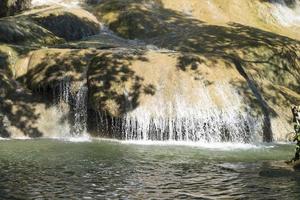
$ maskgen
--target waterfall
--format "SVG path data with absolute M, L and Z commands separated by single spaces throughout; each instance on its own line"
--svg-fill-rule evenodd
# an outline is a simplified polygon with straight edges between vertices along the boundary
M 72 83 L 69 79 L 65 79 L 59 83 L 58 88 L 58 95 L 55 105 L 58 116 L 60 116 L 60 124 L 59 128 L 56 128 L 58 138 L 70 140 L 88 140 L 89 136 L 87 133 L 87 99 L 88 89 L 83 83 L 79 83 L 76 87 L 76 83 Z
M 296 26 L 300 27 L 300 2 L 298 1 L 296 1 L 294 6 L 292 8 L 288 6 L 284 0 L 274 0 L 274 5 L 272 11 L 272 16 L 283 26 L 289 27 Z
M 121 138 L 127 140 L 134 140 L 145 141 L 149 140 L 160 141 L 175 141 L 198 142 L 225 142 L 248 143 L 262 141 L 262 117 L 252 116 L 250 107 L 242 108 L 242 103 L 244 100 L 234 89 L 227 85 L 223 84 L 216 84 L 215 89 L 219 101 L 219 105 L 215 103 L 209 89 L 204 85 L 196 90 L 195 94 L 191 94 L 193 100 L 190 99 L 179 90 L 177 94 L 174 102 L 165 99 L 162 93 L 157 95 L 148 105 L 141 106 L 119 118 L 110 118 L 104 113 L 98 113 L 98 127 L 102 127 L 102 132 L 111 132 L 115 135 L 121 135 Z
M 74 127 L 74 131 L 73 135 L 78 136 L 79 136 L 82 134 L 86 134 L 87 128 L 86 126 L 87 122 L 87 94 L 88 88 L 85 86 L 81 86 L 76 96 L 75 109 L 75 116 Z
M 55 135 L 56 135 L 61 138 L 66 138 L 70 137 L 71 130 L 70 127 L 68 119 L 68 115 L 70 111 L 69 101 L 70 93 L 70 81 L 68 80 L 64 80 L 60 82 L 58 88 L 59 88 L 58 97 L 57 99 L 54 91 L 54 99 L 55 101 L 58 100 L 58 102 L 54 102 L 54 106 L 55 110 L 54 112 L 56 112 L 58 117 L 60 118 L 59 123 L 56 127 L 55 131 L 56 131 Z

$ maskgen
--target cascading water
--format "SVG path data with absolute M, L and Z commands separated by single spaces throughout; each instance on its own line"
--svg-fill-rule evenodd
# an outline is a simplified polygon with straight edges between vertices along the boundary
M 68 120 L 68 114 L 70 111 L 69 103 L 70 89 L 70 84 L 69 80 L 64 80 L 59 83 L 59 88 L 58 101 L 54 107 L 59 116 L 61 116 L 60 123 L 60 125 L 56 127 L 57 135 L 62 138 L 66 138 L 69 137 L 70 132 L 71 132 Z M 56 96 L 54 93 L 54 100 Z
M 221 105 L 215 104 L 210 93 L 209 89 L 205 86 L 198 88 L 193 96 L 196 101 L 192 103 L 186 96 L 182 96 L 180 90 L 176 95 L 176 101 L 172 102 L 164 99 L 163 94 L 159 94 L 151 103 L 146 106 L 142 106 L 127 114 L 121 118 L 109 118 L 103 113 L 98 113 L 98 128 L 102 128 L 102 132 L 110 131 L 115 135 L 121 135 L 122 139 L 129 140 L 147 141 L 151 140 L 160 141 L 174 141 L 201 142 L 205 143 L 210 142 L 228 142 L 245 143 L 261 141 L 262 125 L 262 118 L 251 116 L 249 108 L 245 108 L 243 112 L 241 107 L 243 99 L 239 96 L 233 88 L 230 88 L 224 84 L 216 84 L 215 88 Z
M 86 134 L 87 130 L 86 123 L 87 125 L 87 94 L 88 88 L 85 86 L 80 86 L 80 88 L 76 96 L 75 109 L 74 131 L 73 135 L 77 136 L 77 137 L 81 135 L 82 134 Z
M 62 139 L 73 140 L 88 140 L 89 136 L 87 133 L 87 96 L 88 88 L 82 83 L 79 84 L 79 88 L 77 92 L 72 92 L 72 88 L 74 85 L 70 80 L 66 79 L 61 81 L 58 87 L 58 96 L 56 106 L 55 105 L 58 115 L 62 118 L 60 123 L 61 123 L 60 127 L 57 131 L 58 137 Z
M 300 1 L 295 1 L 294 6 L 293 4 L 292 8 L 288 6 L 284 0 L 273 0 L 274 5 L 272 10 L 272 14 L 273 16 L 281 25 L 289 27 L 296 26 L 300 27 Z
M 69 8 L 75 8 L 80 7 L 80 5 L 82 1 L 80 0 L 32 0 L 32 4 L 35 8 L 36 6 L 51 5 L 58 5 Z

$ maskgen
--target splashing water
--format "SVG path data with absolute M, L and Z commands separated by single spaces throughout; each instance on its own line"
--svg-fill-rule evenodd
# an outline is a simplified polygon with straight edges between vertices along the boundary
M 81 83 L 78 91 L 73 95 L 71 90 L 73 86 L 70 80 L 66 79 L 60 82 L 59 87 L 58 101 L 55 107 L 59 116 L 61 116 L 61 124 L 57 130 L 58 132 L 58 138 L 64 140 L 76 142 L 85 141 L 89 141 L 90 139 L 89 135 L 87 134 L 87 130 L 86 126 L 87 122 L 87 94 L 88 90 L 86 86 Z
M 87 94 L 88 88 L 85 86 L 81 86 L 76 96 L 75 113 L 74 131 L 73 135 L 77 136 L 77 137 L 81 135 L 82 134 L 86 134 L 87 130 L 86 123 L 87 125 Z
M 298 26 L 299 28 L 300 24 L 300 3 L 299 1 L 294 4 L 296 5 L 292 8 L 288 7 L 284 0 L 274 0 L 274 4 L 275 4 L 272 10 L 272 14 L 275 19 L 282 25 L 287 27 Z
M 196 142 L 176 141 L 154 141 L 134 140 L 126 140 L 124 141 L 116 141 L 114 142 L 119 142 L 122 144 L 130 144 L 146 146 L 188 146 L 197 148 L 214 149 L 225 151 L 240 150 L 261 149 L 267 149 L 274 148 L 274 144 L 269 144 L 259 143 L 255 144 L 247 143 L 239 143 L 225 142 L 221 142 L 213 143 L 215 142 L 210 143 L 204 142 Z M 112 143 L 115 140 L 111 140 Z

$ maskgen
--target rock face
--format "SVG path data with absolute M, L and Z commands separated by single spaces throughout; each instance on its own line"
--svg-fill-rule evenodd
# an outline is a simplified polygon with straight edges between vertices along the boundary
M 53 33 L 57 36 L 65 39 L 68 41 L 73 40 L 77 40 L 93 35 L 97 34 L 100 30 L 100 25 L 96 18 L 91 14 L 81 9 L 71 9 L 58 8 L 54 9 L 49 9 L 34 15 L 33 18 L 39 25 L 45 28 Z
M 43 127 L 43 123 L 40 117 L 41 115 L 48 114 L 46 108 L 47 100 L 39 98 L 31 93 L 30 91 L 18 83 L 15 79 L 17 73 L 15 69 L 18 57 L 19 56 L 18 51 L 20 52 L 25 49 L 14 48 L 9 46 L 4 45 L 0 45 L 0 86 L 1 84 L 0 93 L 0 137 L 25 137 L 23 136 L 32 137 L 38 137 L 47 135 L 46 131 Z
M 89 8 L 101 22 L 115 32 L 104 30 L 100 34 L 85 38 L 98 32 L 99 24 L 94 16 L 85 11 L 74 9 L 68 9 L 55 6 L 35 9 L 18 16 L 1 20 L 0 32 L 6 33 L 10 37 L 0 37 L 0 41 L 11 44 L 2 48 L 3 68 L 1 78 L 6 91 L 3 100 L 21 105 L 22 101 L 13 101 L 14 89 L 19 88 L 28 99 L 33 98 L 32 103 L 39 113 L 53 113 L 46 109 L 50 103 L 37 97 L 42 94 L 52 101 L 62 100 L 70 104 L 72 109 L 76 110 L 78 99 L 85 102 L 90 132 L 98 136 L 106 136 L 127 139 L 176 140 L 250 142 L 260 141 L 285 140 L 285 135 L 293 130 L 289 108 L 290 104 L 300 104 L 300 43 L 291 28 L 283 29 L 279 26 L 263 21 L 256 9 L 258 5 L 263 6 L 263 11 L 271 5 L 262 1 L 254 1 L 250 4 L 241 1 L 233 0 L 229 3 L 224 1 L 214 1 L 210 4 L 192 0 L 184 1 L 128 0 L 104 0 L 99 2 L 93 2 L 93 6 Z M 32 109 L 34 118 L 29 117 L 24 127 L 34 132 L 27 134 L 34 136 L 51 128 L 39 125 L 47 119 L 44 114 L 39 115 Z M 64 43 L 64 41 L 83 39 L 83 40 Z M 11 116 L 16 113 L 14 108 L 10 110 Z M 228 11 L 237 10 L 237 16 Z M 82 90 L 87 97 L 82 98 Z M 27 49 L 19 45 L 28 45 Z M 25 90 L 21 84 L 29 89 Z M 17 121 L 22 119 L 8 120 Z
M 66 130 L 64 126 L 59 126 L 63 117 L 55 108 L 50 106 L 54 101 L 49 102 L 49 97 L 44 97 L 34 94 L 23 86 L 15 79 L 29 72 L 28 77 L 33 76 L 34 72 L 27 68 L 38 62 L 37 68 L 45 67 L 44 72 L 50 73 L 52 69 L 47 71 L 46 65 L 51 65 L 51 63 L 45 63 L 46 60 L 59 59 L 58 54 L 62 54 L 61 49 L 48 56 L 43 56 L 48 59 L 42 59 L 39 53 L 34 54 L 31 51 L 52 45 L 65 43 L 65 39 L 68 40 L 76 39 L 88 36 L 99 31 L 99 24 L 93 16 L 85 11 L 79 9 L 71 10 L 55 6 L 53 7 L 47 7 L 39 9 L 34 9 L 17 16 L 0 19 L 0 81 L 1 87 L 0 94 L 0 118 L 1 122 L 0 129 L 0 137 L 38 137 L 42 136 L 47 137 L 52 137 L 60 133 L 60 129 Z M 31 86 L 40 89 L 51 85 L 52 86 L 60 80 L 58 74 L 53 74 L 53 76 L 33 81 Z M 65 64 L 69 61 L 70 71 L 80 70 L 74 66 L 84 61 L 80 54 L 78 54 L 81 60 L 69 60 L 65 62 L 61 61 L 62 67 L 69 69 Z M 56 19 L 64 19 L 55 25 L 50 23 Z M 57 64 L 52 62 L 53 69 L 57 69 Z M 57 121 L 52 119 L 57 117 Z M 58 129 L 53 128 L 58 126 Z M 54 123 L 47 123 L 50 121 Z
M 98 33 L 100 29 L 99 23 L 93 15 L 83 10 L 77 9 L 68 9 L 55 6 L 53 7 L 48 7 L 40 9 L 36 9 L 22 14 L 15 17 L 11 17 L 0 19 L 0 42 L 20 45 L 39 46 L 45 46 L 62 43 L 66 40 L 71 40 L 80 39 Z
M 29 20 L 23 19 L 17 20 L 14 18 L 6 18 L 4 19 L 0 19 L 0 42 L 5 43 L 19 45 L 28 45 L 32 46 L 47 45 L 52 45 L 58 43 L 60 43 L 64 41 L 63 39 L 56 36 L 54 34 Z
M 108 26 L 108 27 L 114 31 L 119 35 L 125 38 L 134 39 L 144 39 L 164 35 L 168 30 L 166 24 L 165 25 L 161 19 L 165 16 L 159 15 L 153 15 L 151 9 L 155 10 L 154 12 L 158 10 L 160 4 L 156 6 L 156 3 L 159 3 L 159 1 L 153 1 L 154 3 L 148 6 L 142 3 L 136 3 L 139 1 L 131 0 L 126 2 L 122 1 L 114 0 L 110 2 L 106 1 L 102 2 L 97 6 L 95 6 L 95 15 L 99 17 L 101 21 L 105 22 Z M 155 5 L 152 9 L 151 5 Z M 149 0 L 145 2 L 150 2 Z
M 284 33 L 281 28 L 276 28 L 270 23 L 258 23 L 262 16 L 257 13 L 253 15 L 251 8 L 261 5 L 267 10 L 267 6 L 256 0 L 251 6 L 243 1 L 220 2 L 208 5 L 192 0 L 184 2 L 180 1 L 137 1 L 133 0 L 126 2 L 116 0 L 114 1 L 104 1 L 92 10 L 100 19 L 119 35 L 126 38 L 142 40 L 159 48 L 171 49 L 183 54 L 179 69 L 184 71 L 188 68 L 196 69 L 197 65 L 192 64 L 198 62 L 202 63 L 200 57 L 215 56 L 214 60 L 227 60 L 230 66 L 239 73 L 243 80 L 236 80 L 227 74 L 230 85 L 239 91 L 243 91 L 244 102 L 252 107 L 251 111 L 253 115 L 261 115 L 263 120 L 262 127 L 265 141 L 284 137 L 280 133 L 286 133 L 292 130 L 288 123 L 288 118 L 285 110 L 292 104 L 299 104 L 299 48 L 299 41 L 291 39 L 260 29 L 245 25 L 256 25 L 264 29 Z M 235 10 L 243 15 L 233 15 L 227 10 Z M 215 12 L 211 12 L 213 6 L 221 4 L 219 8 L 214 8 Z M 201 78 L 214 83 L 208 79 L 209 75 L 205 75 Z M 292 29 L 287 28 L 287 35 L 293 33 Z M 118 105 L 116 111 L 122 111 L 123 107 Z M 109 65 L 101 61 L 98 66 Z M 215 64 L 216 69 L 220 69 L 222 65 Z M 98 98 L 106 95 L 99 93 Z M 116 101 L 127 102 L 123 99 Z M 117 104 L 109 102 L 112 106 Z M 297 34 L 292 37 L 298 38 Z M 193 70 L 197 75 L 197 70 Z M 222 80 L 222 76 L 217 79 Z
M 177 29 L 179 25 L 191 22 L 192 25 L 198 24 L 219 25 L 224 26 L 235 23 L 246 26 L 255 27 L 260 29 L 285 35 L 296 39 L 300 38 L 299 32 L 299 27 L 294 24 L 290 26 L 282 26 L 281 20 L 288 20 L 272 14 L 279 12 L 276 5 L 281 5 L 280 2 L 255 0 L 250 3 L 246 1 L 234 0 L 226 1 L 211 1 L 201 2 L 197 0 L 189 0 L 185 1 L 175 0 L 160 0 L 162 1 L 152 0 L 141 1 L 135 0 L 130 0 L 125 2 L 121 0 L 103 0 L 99 4 L 91 6 L 90 10 L 104 23 L 122 37 L 133 39 L 148 39 L 152 37 L 162 36 L 166 33 L 172 33 L 175 29 L 175 33 L 180 31 L 184 33 L 188 33 L 195 32 L 195 30 Z M 298 16 L 293 16 L 291 11 L 290 18 Z
M 20 71 L 21 73 L 17 74 L 17 77 L 23 77 L 23 80 L 30 89 L 36 91 L 44 88 L 51 87 L 55 87 L 55 85 L 59 85 L 60 82 L 67 79 L 72 82 L 81 81 L 86 80 L 86 74 L 88 69 L 89 63 L 97 53 L 92 50 L 52 49 L 45 49 L 41 50 L 33 51 L 30 56 L 31 61 L 26 67 L 24 65 L 25 71 Z
M 30 8 L 31 4 L 31 0 L 2 0 L 0 3 L 0 17 L 6 17 L 4 16 L 14 15 L 16 13 L 27 9 Z
M 293 88 L 292 84 L 298 84 L 299 79 L 293 76 L 297 76 L 299 67 L 297 63 L 289 69 L 295 71 L 291 73 L 285 70 L 281 71 L 281 67 L 272 70 L 273 65 L 247 63 L 234 57 L 205 54 L 186 53 L 140 50 L 126 50 L 122 49 L 89 51 L 83 50 L 49 49 L 32 52 L 31 56 L 32 62 L 25 68 L 29 70 L 21 75 L 30 89 L 38 91 L 56 90 L 62 81 L 67 80 L 74 83 L 85 81 L 88 87 L 89 99 L 89 109 L 96 113 L 104 113 L 115 120 L 141 119 L 134 123 L 145 123 L 144 119 L 166 119 L 184 117 L 184 118 L 206 116 L 204 108 L 209 108 L 214 114 L 210 116 L 219 124 L 223 123 L 227 115 L 231 115 L 231 121 L 225 122 L 224 127 L 229 124 L 242 123 L 250 123 L 247 127 L 241 129 L 251 129 L 255 137 L 263 137 L 265 141 L 275 140 L 283 140 L 285 136 L 282 132 L 288 132 L 293 128 L 288 124 L 289 118 L 285 113 L 285 108 L 290 104 L 299 103 L 299 94 L 297 87 Z M 241 131 L 229 126 L 232 131 Z M 72 89 L 75 94 L 78 88 Z M 255 138 L 248 138 L 244 135 L 246 139 L 253 140 Z M 276 76 L 279 72 L 282 76 Z M 219 117 L 224 118 L 221 122 Z M 218 110 L 223 110 L 220 114 Z

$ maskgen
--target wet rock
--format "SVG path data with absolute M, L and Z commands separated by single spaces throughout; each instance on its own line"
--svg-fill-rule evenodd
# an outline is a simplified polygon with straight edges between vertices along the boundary
M 300 161 L 297 161 L 293 163 L 293 167 L 295 170 L 300 171 Z
M 293 7 L 297 4 L 297 0 L 284 0 L 285 3 L 289 6 Z
M 3 17 L 13 15 L 19 12 L 27 9 L 30 8 L 31 4 L 31 0 L 1 0 L 0 5 L 0 17 Z

